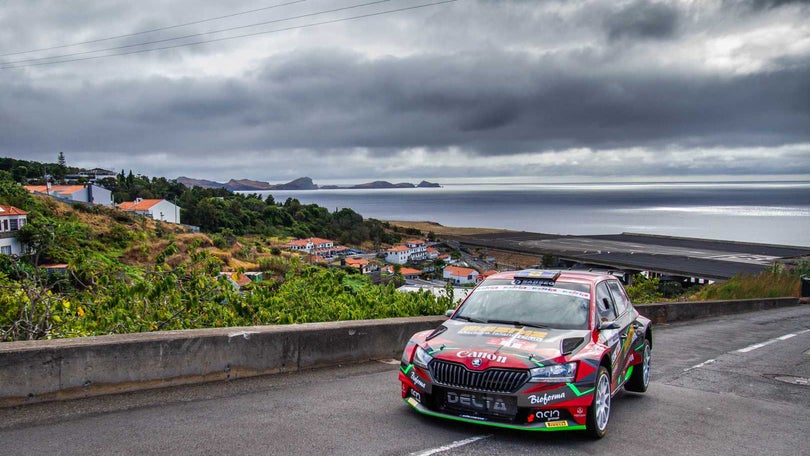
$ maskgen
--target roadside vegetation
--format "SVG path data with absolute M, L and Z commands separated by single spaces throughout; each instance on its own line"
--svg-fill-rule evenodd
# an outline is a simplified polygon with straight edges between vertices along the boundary
M 368 277 L 352 271 L 308 264 L 305 259 L 278 248 L 287 239 L 302 236 L 332 237 L 348 243 L 372 246 L 399 241 L 403 234 L 376 220 L 366 220 L 349 209 L 331 212 L 315 205 L 303 205 L 292 199 L 278 205 L 270 198 L 238 195 L 210 196 L 202 189 L 182 189 L 181 196 L 199 201 L 195 208 L 208 223 L 201 233 L 192 233 L 183 228 L 99 206 L 70 205 L 45 197 L 33 196 L 16 183 L 11 173 L 0 170 L 0 204 L 12 205 L 28 212 L 28 223 L 17 232 L 17 237 L 31 248 L 30 254 L 20 258 L 0 254 L 0 341 L 27 340 L 211 327 L 298 323 L 443 314 L 452 304 L 451 299 L 434 297 L 430 292 L 398 293 L 393 283 L 374 285 Z M 263 279 L 237 289 L 220 271 L 262 271 Z M 65 265 L 54 269 L 40 267 L 46 264 Z M 152 180 L 141 178 L 144 185 Z

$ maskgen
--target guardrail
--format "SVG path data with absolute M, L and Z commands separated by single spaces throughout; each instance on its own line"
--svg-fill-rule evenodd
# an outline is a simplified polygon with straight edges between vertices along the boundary
M 414 332 L 435 327 L 446 319 L 444 316 L 287 325 L 172 331 L 51 340 L 0 343 L 0 407 L 55 400 L 68 399 L 178 385 L 227 380 L 379 359 L 398 359 L 407 340 Z M 638 310 L 658 323 L 798 305 L 798 298 L 639 305 Z

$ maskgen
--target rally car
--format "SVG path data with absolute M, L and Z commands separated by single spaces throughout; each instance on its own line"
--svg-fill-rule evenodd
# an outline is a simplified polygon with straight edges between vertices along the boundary
M 448 312 L 449 319 L 437 328 L 412 335 L 404 350 L 399 376 L 403 400 L 414 409 L 424 414 L 466 422 L 509 428 L 538 431 L 585 430 L 597 438 L 604 436 L 608 427 L 612 397 L 623 387 L 628 391 L 645 392 L 649 384 L 653 325 L 633 308 L 620 281 L 607 273 L 531 269 L 492 275 L 474 289 L 456 310 Z

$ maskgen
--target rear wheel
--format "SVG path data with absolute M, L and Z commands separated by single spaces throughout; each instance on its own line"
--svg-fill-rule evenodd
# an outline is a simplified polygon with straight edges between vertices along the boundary
M 597 375 L 596 385 L 594 393 L 593 401 L 587 415 L 587 429 L 592 436 L 596 438 L 602 438 L 606 433 L 610 414 L 611 402 L 610 377 L 607 370 L 604 366 L 600 366 Z
M 626 390 L 634 392 L 645 392 L 649 386 L 650 376 L 651 350 L 651 346 L 649 340 L 645 338 L 643 350 L 641 354 L 642 358 L 642 362 L 634 366 L 634 370 L 630 378 L 625 385 Z

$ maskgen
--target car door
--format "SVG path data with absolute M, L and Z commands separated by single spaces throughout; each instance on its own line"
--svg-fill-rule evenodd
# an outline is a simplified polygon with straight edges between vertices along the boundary
M 619 352 L 619 357 L 615 359 L 616 371 L 618 375 L 619 383 L 623 383 L 626 379 L 627 370 L 631 361 L 631 356 L 633 344 L 637 337 L 633 323 L 634 318 L 629 309 L 629 300 L 621 285 L 618 280 L 608 280 L 604 282 L 607 286 L 613 299 L 615 311 L 617 315 L 616 320 L 620 327 L 619 332 L 620 347 Z
M 626 310 L 619 316 L 618 308 L 606 280 L 596 284 L 596 312 L 599 319 L 600 334 L 608 348 L 611 360 L 610 377 L 612 386 L 611 391 L 615 389 L 625 381 L 624 376 L 626 369 L 629 343 L 627 341 L 631 325 L 627 318 Z

